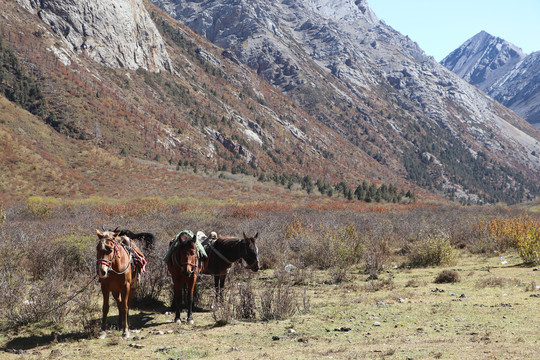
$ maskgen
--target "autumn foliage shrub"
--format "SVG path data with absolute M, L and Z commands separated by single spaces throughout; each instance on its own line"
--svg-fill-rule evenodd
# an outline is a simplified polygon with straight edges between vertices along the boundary
M 521 216 L 510 218 L 496 218 L 486 222 L 479 222 L 477 227 L 484 230 L 485 236 L 491 239 L 496 246 L 495 252 L 500 253 L 505 251 L 509 248 L 513 248 L 517 249 L 519 254 L 525 263 L 534 264 L 540 263 L 540 221 L 527 217 Z
M 525 263 L 535 265 L 540 264 L 540 226 L 530 227 L 527 232 L 520 240 L 517 245 L 518 250 L 519 254 Z
M 47 198 L 45 200 L 41 197 L 37 196 L 35 197 L 31 197 L 27 199 L 25 206 L 25 211 L 27 214 L 35 217 L 44 218 L 48 217 L 51 213 L 54 205 L 54 199 Z

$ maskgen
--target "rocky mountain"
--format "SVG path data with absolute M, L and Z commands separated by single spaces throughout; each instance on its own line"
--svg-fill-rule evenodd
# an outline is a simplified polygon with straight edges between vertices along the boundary
M 540 52 L 536 52 L 529 55 L 524 54 L 518 47 L 498 37 L 493 36 L 483 31 L 467 41 L 442 60 L 440 63 L 515 112 L 523 118 L 540 129 Z
M 58 52 L 58 57 L 69 64 L 69 55 L 62 53 L 83 53 L 98 62 L 111 67 L 120 67 L 135 70 L 141 68 L 151 71 L 171 70 L 171 63 L 163 39 L 151 19 L 143 4 L 143 0 L 121 0 L 112 2 L 102 1 L 51 0 L 16 0 L 26 9 L 36 14 L 66 45 L 60 48 L 55 45 L 52 50 Z
M 14 2 L 0 2 L 0 41 L 4 71 L 3 94 L 10 101 L 31 112 L 34 117 L 68 140 L 110 154 L 110 168 L 132 168 L 126 193 L 146 192 L 152 188 L 137 166 L 119 166 L 128 160 L 151 167 L 152 178 L 163 176 L 154 193 L 166 194 L 165 188 L 186 192 L 173 169 L 191 168 L 196 173 L 226 170 L 245 173 L 291 186 L 293 179 L 317 179 L 318 184 L 348 183 L 352 188 L 364 181 L 413 188 L 424 197 L 440 195 L 470 201 L 522 201 L 539 195 L 540 153 L 539 134 L 530 125 L 424 54 L 418 45 L 378 19 L 364 0 L 314 0 L 265 2 L 257 0 L 185 1 L 156 1 L 166 12 L 149 3 L 136 2 L 104 4 L 98 0 L 82 1 L 51 0 L 37 2 L 20 0 L 24 8 Z M 81 171 L 71 179 L 86 178 L 85 187 L 74 185 L 65 193 L 119 192 L 111 178 L 103 176 L 69 146 L 45 147 L 28 136 L 32 130 L 20 131 L 15 121 L 0 123 L 16 141 L 0 144 L 15 154 L 16 142 L 46 158 L 57 157 L 58 167 Z M 24 158 L 15 155 L 2 167 L 20 171 L 21 167 L 11 166 Z M 23 185 L 2 179 L 4 193 Z M 228 198 L 233 186 L 215 191 Z M 27 173 L 17 177 L 21 182 L 34 178 Z M 191 190 L 200 189 L 206 181 L 199 181 Z
M 463 179 L 477 166 L 494 169 L 518 166 L 519 171 L 536 177 L 540 168 L 538 145 L 538 134 L 517 117 L 457 77 L 425 54 L 414 41 L 402 35 L 378 19 L 365 0 L 311 0 L 295 1 L 285 0 L 273 2 L 238 0 L 204 1 L 174 0 L 154 0 L 155 4 L 224 50 L 223 55 L 248 66 L 299 104 L 305 111 L 315 114 L 318 120 L 347 138 L 351 146 L 358 147 L 403 176 L 421 185 L 451 193 L 467 192 L 483 181 L 482 176 L 470 182 Z M 446 154 L 458 149 L 471 158 L 448 160 Z

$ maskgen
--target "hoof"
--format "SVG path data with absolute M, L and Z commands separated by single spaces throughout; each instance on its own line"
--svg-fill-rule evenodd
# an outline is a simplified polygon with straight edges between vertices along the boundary
M 130 338 L 130 335 L 129 330 L 128 332 L 124 332 L 122 336 L 122 338 L 126 340 Z
M 177 324 L 181 324 L 182 323 L 180 318 L 176 318 L 178 319 L 175 319 L 175 323 Z
M 194 320 L 192 319 L 188 319 L 187 323 L 190 325 L 193 325 L 194 324 Z
M 105 339 L 107 334 L 106 333 L 105 331 L 101 331 L 99 334 L 99 339 Z

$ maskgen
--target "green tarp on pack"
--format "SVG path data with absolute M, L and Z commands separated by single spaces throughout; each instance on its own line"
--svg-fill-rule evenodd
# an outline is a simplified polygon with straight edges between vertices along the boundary
M 181 235 L 184 233 L 188 234 L 189 236 L 193 238 L 194 237 L 193 232 L 192 232 L 188 230 L 184 230 L 179 233 L 176 236 L 171 242 L 169 245 L 169 248 L 167 253 L 164 259 L 165 262 L 168 262 L 173 252 L 177 245 Z M 200 240 L 196 239 L 196 243 L 198 250 L 198 256 L 201 257 L 201 255 L 205 257 L 207 257 L 207 255 L 202 245 L 199 241 Z

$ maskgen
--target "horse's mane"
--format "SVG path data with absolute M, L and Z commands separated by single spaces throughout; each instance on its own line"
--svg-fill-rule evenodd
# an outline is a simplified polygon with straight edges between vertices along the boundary
M 220 236 L 216 241 L 216 242 L 225 248 L 231 248 L 237 245 L 241 242 L 242 242 L 242 239 L 232 236 Z

